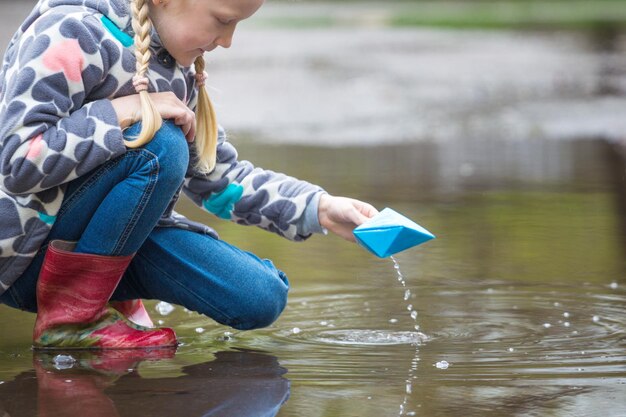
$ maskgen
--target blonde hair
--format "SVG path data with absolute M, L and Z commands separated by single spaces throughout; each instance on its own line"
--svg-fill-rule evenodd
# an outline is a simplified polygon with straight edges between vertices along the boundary
M 202 173 L 209 173 L 215 167 L 218 135 L 218 126 L 214 109 L 205 86 L 201 85 L 198 89 L 198 96 L 196 110 L 196 133 L 195 144 L 198 156 L 198 160 L 196 164 L 196 169 Z M 202 56 L 196 59 L 194 63 L 196 74 L 204 74 L 205 62 Z
M 197 159 L 195 168 L 201 173 L 207 174 L 215 168 L 218 130 L 214 109 L 204 85 L 199 85 L 196 112 L 196 135 L 194 144 L 197 152 Z M 147 75 L 151 54 L 150 47 L 152 23 L 149 16 L 148 0 L 131 0 L 132 26 L 135 33 L 134 41 L 136 61 L 136 74 L 134 79 L 144 79 Z M 144 145 L 150 141 L 161 127 L 162 119 L 146 88 L 140 91 L 142 130 L 135 141 L 125 141 L 126 146 L 130 148 L 136 148 Z M 196 74 L 204 74 L 205 62 L 202 56 L 196 59 L 194 63 Z

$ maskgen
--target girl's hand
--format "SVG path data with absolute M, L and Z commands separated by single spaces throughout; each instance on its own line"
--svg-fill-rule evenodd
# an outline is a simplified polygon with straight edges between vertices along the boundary
M 378 210 L 369 204 L 361 201 L 350 198 L 332 196 L 328 194 L 322 194 L 319 202 L 318 215 L 321 226 L 349 241 L 356 242 L 353 233 L 353 229 L 378 213 Z
M 195 115 L 173 92 L 162 92 L 160 93 L 149 93 L 152 100 L 155 105 L 158 112 L 164 120 L 170 119 L 181 128 L 188 142 L 194 142 L 196 126 Z M 140 99 L 138 93 L 133 95 L 112 99 L 111 102 L 115 110 L 121 127 L 125 128 L 141 120 L 141 108 Z

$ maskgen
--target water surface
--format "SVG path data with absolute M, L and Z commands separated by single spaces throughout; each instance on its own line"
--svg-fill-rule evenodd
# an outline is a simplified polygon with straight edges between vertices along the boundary
M 623 198 L 623 168 L 602 141 L 588 141 L 497 144 L 470 149 L 462 143 L 445 145 L 425 144 L 362 150 L 282 147 L 280 160 L 272 148 L 241 144 L 241 156 L 323 185 L 332 193 L 350 195 L 401 211 L 437 235 L 437 239 L 396 256 L 407 287 L 400 285 L 392 260 L 375 258 L 364 250 L 332 236 L 316 236 L 304 244 L 294 244 L 260 230 L 233 225 L 210 218 L 184 201 L 178 208 L 193 218 L 213 224 L 224 238 L 273 261 L 289 275 L 292 286 L 287 310 L 271 328 L 240 333 L 177 306 L 169 315 L 159 315 L 152 300 L 148 305 L 155 319 L 175 328 L 183 344 L 176 352 L 160 351 L 131 355 L 73 353 L 77 362 L 67 370 L 50 355 L 33 355 L 29 343 L 34 316 L 0 307 L 0 413 L 13 417 L 25 415 L 242 416 L 474 416 L 493 415 L 540 416 L 626 415 L 626 273 Z M 519 157 L 501 161 L 513 145 Z M 409 306 L 418 313 L 415 321 L 409 315 Z M 545 158 L 546 154 L 563 155 L 559 158 Z

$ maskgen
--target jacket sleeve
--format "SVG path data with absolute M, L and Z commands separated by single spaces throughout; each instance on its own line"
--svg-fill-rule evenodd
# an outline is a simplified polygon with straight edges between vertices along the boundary
M 243 225 L 254 225 L 294 241 L 306 240 L 314 232 L 324 233 L 317 219 L 317 204 L 321 195 L 324 191 L 319 187 L 286 175 L 255 167 L 249 161 L 238 161 L 237 151 L 227 140 L 224 130 L 220 126 L 217 150 L 217 161 L 215 169 L 208 175 L 199 174 L 192 168 L 195 157 L 194 147 L 190 145 L 191 163 L 182 191 L 191 198 L 197 205 L 221 218 L 230 220 Z
M 53 13 L 41 16 L 14 46 L 10 64 L 4 74 L 4 89 L 0 94 L 0 189 L 11 194 L 35 193 L 64 183 L 80 176 L 105 162 L 125 152 L 122 134 L 111 102 L 107 98 L 86 102 L 90 92 L 104 79 L 109 66 L 120 56 L 109 40 L 102 41 L 104 34 L 95 17 L 78 14 L 61 15 Z

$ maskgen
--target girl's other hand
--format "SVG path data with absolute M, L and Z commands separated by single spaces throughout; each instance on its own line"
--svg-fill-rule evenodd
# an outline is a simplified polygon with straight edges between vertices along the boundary
M 180 126 L 188 142 L 194 142 L 196 126 L 195 115 L 173 92 L 161 92 L 159 93 L 150 93 L 150 96 L 158 112 L 164 120 L 173 120 L 176 125 Z M 141 107 L 138 93 L 133 95 L 112 99 L 111 102 L 115 110 L 121 127 L 125 128 L 141 120 Z
M 356 242 L 353 233 L 354 228 L 363 223 L 378 213 L 378 210 L 369 204 L 355 199 L 343 197 L 332 196 L 328 194 L 323 194 L 320 198 L 318 212 L 319 221 L 321 226 L 349 241 Z

